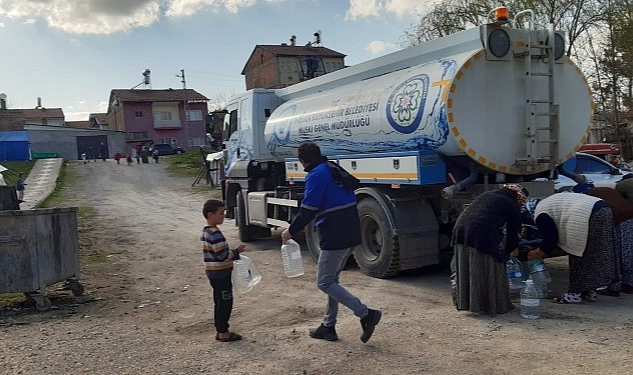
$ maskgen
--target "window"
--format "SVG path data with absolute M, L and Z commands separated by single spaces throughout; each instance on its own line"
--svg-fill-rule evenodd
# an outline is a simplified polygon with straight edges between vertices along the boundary
M 238 111 L 236 110 L 232 110 L 226 117 L 225 115 L 225 120 L 223 136 L 223 140 L 228 141 L 230 137 L 237 129 Z
M 172 114 L 171 112 L 161 111 L 154 111 L 154 120 L 157 121 L 171 121 L 172 119 Z
M 148 139 L 148 133 L 146 132 L 130 132 L 126 133 L 126 139 L 129 140 L 144 140 Z
M 187 113 L 187 121 L 202 121 L 202 111 L 200 110 L 188 110 Z
M 177 144 L 178 143 L 176 138 L 168 137 L 162 137 L 164 138 L 159 138 L 158 143 L 161 144 L 171 144 L 174 148 Z
M 143 111 L 135 111 L 135 117 L 138 118 L 143 118 L 144 116 L 144 115 Z

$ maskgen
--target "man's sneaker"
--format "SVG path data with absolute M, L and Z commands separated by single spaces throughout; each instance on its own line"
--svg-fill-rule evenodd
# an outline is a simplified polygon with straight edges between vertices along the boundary
M 317 339 L 322 339 L 328 341 L 334 341 L 338 340 L 338 337 L 334 327 L 327 327 L 322 324 L 316 329 L 310 329 L 309 332 L 310 337 Z
M 383 313 L 379 310 L 368 309 L 368 313 L 367 316 L 361 319 L 361 324 L 363 331 L 361 338 L 361 342 L 365 343 L 370 339 L 375 329 L 375 327 L 379 322 Z

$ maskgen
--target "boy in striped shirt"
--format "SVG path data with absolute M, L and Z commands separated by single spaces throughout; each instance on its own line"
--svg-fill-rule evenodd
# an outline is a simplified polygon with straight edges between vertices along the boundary
M 235 249 L 230 249 L 225 238 L 217 226 L 223 223 L 225 215 L 225 206 L 223 202 L 212 198 L 204 203 L 202 211 L 207 224 L 203 229 L 201 238 L 206 274 L 213 289 L 214 311 L 214 323 L 217 331 L 215 339 L 222 342 L 236 341 L 241 340 L 242 336 L 234 332 L 229 331 L 229 319 L 232 311 L 233 301 L 231 273 L 233 269 L 233 261 L 239 259 L 240 253 L 245 251 L 245 245 L 241 244 Z

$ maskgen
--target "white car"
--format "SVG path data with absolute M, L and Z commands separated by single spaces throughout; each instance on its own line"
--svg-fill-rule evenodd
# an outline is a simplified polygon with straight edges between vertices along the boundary
M 618 181 L 620 181 L 624 174 L 630 173 L 614 166 L 610 163 L 600 158 L 593 155 L 578 152 L 575 157 L 563 163 L 563 168 L 568 171 L 575 173 L 582 174 L 587 177 L 588 182 L 596 186 L 601 186 L 613 188 Z M 556 191 L 570 191 L 577 183 L 570 178 L 559 174 L 555 184 Z

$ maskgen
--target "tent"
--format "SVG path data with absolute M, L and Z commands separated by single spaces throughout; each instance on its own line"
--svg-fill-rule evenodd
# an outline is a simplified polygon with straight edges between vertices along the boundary
M 2 173 L 3 172 L 8 170 L 7 168 L 1 165 L 0 166 L 0 186 L 4 186 L 6 185 L 6 181 L 5 183 Z
M 2 131 L 0 134 L 0 161 L 23 161 L 30 160 L 29 137 L 27 131 Z

